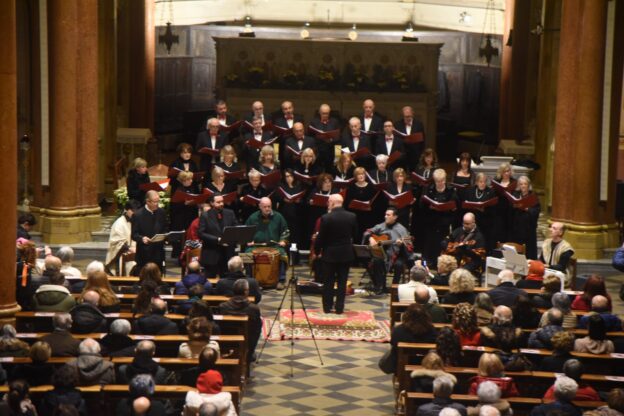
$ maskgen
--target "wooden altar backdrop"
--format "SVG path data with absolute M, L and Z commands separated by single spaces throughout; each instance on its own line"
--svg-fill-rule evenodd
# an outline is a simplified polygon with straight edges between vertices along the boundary
M 215 37 L 217 53 L 217 96 L 226 99 L 231 113 L 239 118 L 247 115 L 250 111 L 252 101 L 259 99 L 264 102 L 266 113 L 277 110 L 282 101 L 288 99 L 294 101 L 296 113 L 301 113 L 309 122 L 322 102 L 326 102 L 344 118 L 362 113 L 362 100 L 370 98 L 376 102 L 376 111 L 393 120 L 400 119 L 402 106 L 411 105 L 414 109 L 416 118 L 420 119 L 425 127 L 427 145 L 435 148 L 438 62 L 441 43 L 392 42 L 357 42 L 331 39 L 297 40 L 254 38 L 237 38 Z

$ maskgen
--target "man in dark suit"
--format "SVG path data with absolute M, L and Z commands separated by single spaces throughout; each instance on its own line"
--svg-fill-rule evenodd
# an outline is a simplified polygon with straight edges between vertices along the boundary
M 521 295 L 528 296 L 524 290 L 517 288 L 514 284 L 514 274 L 512 270 L 504 269 L 498 275 L 498 285 L 487 292 L 495 306 L 499 306 L 502 305 L 511 308 L 515 304 L 517 297 Z
M 310 122 L 310 127 L 326 132 L 340 129 L 340 124 L 338 120 L 330 116 L 331 110 L 330 106 L 327 104 L 322 104 L 319 108 L 318 113 L 319 115 Z M 316 146 L 318 150 L 318 160 L 326 172 L 330 171 L 333 165 L 335 155 L 334 152 L 335 143 L 329 143 L 323 140 L 315 138 Z M 311 136 L 316 136 L 311 132 Z
M 375 105 L 372 99 L 366 99 L 363 103 L 363 114 L 359 116 L 362 125 L 362 129 L 366 132 L 371 132 L 378 133 L 382 131 L 383 127 L 383 118 L 375 113 Z
M 264 111 L 264 104 L 260 101 L 256 101 L 252 103 L 252 111 L 244 119 L 250 123 L 252 123 L 254 118 L 260 118 L 262 123 L 261 122 L 261 126 L 263 126 L 269 121 L 269 117 L 265 116 Z
M 240 256 L 233 256 L 227 261 L 228 272 L 220 276 L 215 289 L 215 294 L 229 297 L 234 295 L 233 289 L 236 281 L 240 279 L 248 280 L 249 285 L 249 294 L 254 297 L 254 303 L 258 304 L 262 298 L 262 292 L 257 280 L 245 275 L 243 261 Z
M 133 215 L 132 222 L 132 240 L 136 242 L 136 253 L 135 257 L 137 274 L 146 263 L 153 262 L 159 265 L 162 269 L 165 256 L 164 249 L 164 241 L 158 242 L 152 242 L 151 239 L 157 234 L 161 234 L 167 232 L 168 225 L 165 211 L 158 206 L 160 199 L 159 194 L 155 191 L 151 190 L 146 193 L 146 204 Z
M 414 118 L 414 113 L 411 106 L 405 106 L 402 110 L 402 118 L 395 123 L 394 122 L 395 129 L 401 133 L 408 135 L 420 132 L 424 134 L 424 127 L 422 123 Z M 423 140 L 422 142 L 414 144 L 405 144 L 406 156 L 408 167 L 410 171 L 416 170 L 420 157 L 425 145 Z
M 218 100 L 215 105 L 216 117 L 220 125 L 224 126 L 228 126 L 236 121 L 234 117 L 228 114 L 227 103 L 223 100 Z
M 324 313 L 330 313 L 334 304 L 334 285 L 337 281 L 337 290 L 335 308 L 336 314 L 342 314 L 344 310 L 345 293 L 350 264 L 354 260 L 353 245 L 358 233 L 358 226 L 355 214 L 345 210 L 342 206 L 343 200 L 341 194 L 331 194 L 328 201 L 328 208 L 329 212 L 321 217 L 319 232 L 315 241 L 315 252 L 321 254 L 323 274 L 325 278 L 323 293 L 323 307 Z
M 294 113 L 294 104 L 290 101 L 284 101 L 281 105 L 281 114 L 273 118 L 273 125 L 280 128 L 285 129 L 292 129 L 295 123 L 299 122 L 303 123 L 303 116 Z M 285 151 L 285 145 L 286 138 L 291 134 L 285 134 L 280 138 L 279 143 L 279 160 L 283 162 L 287 154 Z
M 343 148 L 347 148 L 350 153 L 354 153 L 362 148 L 367 148 L 372 154 L 374 150 L 370 136 L 362 132 L 361 123 L 360 119 L 356 117 L 350 118 L 348 128 L 343 132 L 342 143 Z M 357 166 L 361 166 L 369 170 L 373 168 L 374 164 L 374 157 L 370 155 L 360 157 L 354 160 Z
M 394 127 L 392 121 L 384 121 L 383 129 L 384 133 L 378 136 L 377 140 L 375 154 L 384 154 L 389 156 L 395 152 L 399 152 L 403 155 L 393 163 L 392 166 L 389 166 L 390 170 L 394 170 L 398 167 L 404 167 L 404 144 L 401 138 L 394 134 Z
M 210 202 L 212 209 L 201 214 L 199 226 L 198 234 L 203 243 L 202 246 L 200 261 L 205 270 L 205 276 L 210 279 L 227 272 L 227 262 L 234 254 L 235 247 L 221 244 L 221 240 L 224 227 L 238 225 L 234 212 L 229 209 L 224 209 L 223 195 L 216 195 L 212 197 Z
M 206 130 L 199 133 L 196 140 L 195 149 L 198 153 L 204 147 L 211 149 L 219 150 L 228 143 L 227 136 L 224 132 L 220 132 L 220 121 L 216 118 L 211 118 L 207 121 Z M 213 156 L 209 154 L 200 153 L 200 170 L 205 171 L 207 176 L 210 176 L 211 166 L 219 160 L 218 155 Z
M 253 139 L 258 146 L 269 141 L 273 138 L 271 132 L 267 131 L 263 131 L 262 127 L 263 123 L 262 119 L 258 117 L 254 117 L 252 121 L 253 130 L 244 134 L 243 138 L 245 142 L 245 156 L 247 163 L 247 170 L 256 167 L 259 163 L 259 159 L 260 149 L 247 143 Z
M 291 149 L 286 149 L 283 161 L 284 168 L 294 168 L 298 160 L 300 160 L 300 154 L 304 149 L 309 148 L 315 149 L 315 140 L 311 137 L 305 135 L 305 131 L 303 123 L 297 121 L 293 126 L 293 135 L 287 138 L 285 142 L 285 146 Z M 298 152 L 299 156 L 295 155 L 292 151 Z

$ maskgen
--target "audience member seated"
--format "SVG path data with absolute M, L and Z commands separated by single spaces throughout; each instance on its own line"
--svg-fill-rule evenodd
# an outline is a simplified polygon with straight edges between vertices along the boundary
M 168 384 L 168 381 L 171 377 L 171 373 L 157 363 L 153 358 L 155 354 L 156 347 L 153 341 L 147 340 L 142 340 L 137 345 L 134 352 L 134 357 L 131 363 L 119 366 L 117 372 L 116 379 L 119 384 L 126 384 L 138 374 L 148 374 L 152 376 L 157 385 L 164 384 Z
M 4 399 L 5 400 L 0 401 L 0 414 L 14 416 L 20 415 L 29 416 L 37 416 L 37 411 L 29 396 L 29 385 L 27 381 L 23 380 L 16 380 L 9 383 L 9 390 Z
M 474 305 L 477 316 L 477 322 L 478 326 L 482 326 L 490 324 L 493 316 L 494 310 L 494 306 L 488 294 L 483 292 L 478 294 L 475 298 Z
M 27 343 L 17 338 L 17 334 L 15 328 L 9 324 L 5 324 L 0 331 L 0 357 L 23 357 L 28 356 L 30 347 Z
M 451 396 L 455 384 L 452 379 L 446 376 L 435 377 L 433 384 L 433 402 L 419 406 L 415 416 L 438 416 L 444 408 L 452 408 L 458 411 L 461 416 L 466 416 L 466 408 L 461 404 L 452 401 Z
M 101 271 L 96 271 L 87 273 L 87 281 L 78 299 L 79 302 L 83 300 L 85 293 L 89 291 L 96 291 L 99 295 L 99 301 L 97 306 L 102 313 L 115 313 L 120 311 L 120 302 L 112 288 L 105 272 Z
M 450 373 L 444 372 L 444 364 L 442 359 L 436 352 L 430 351 L 421 361 L 422 369 L 413 370 L 410 375 L 411 377 L 411 387 L 409 391 L 416 392 L 433 393 L 433 383 L 434 379 L 440 376 L 447 376 L 455 385 L 457 382 L 456 377 Z
M 57 250 L 56 255 L 61 261 L 61 267 L 60 272 L 68 279 L 81 279 L 82 273 L 78 269 L 72 266 L 72 263 L 74 259 L 74 252 L 72 248 L 68 246 L 62 246 Z
M 179 333 L 177 325 L 164 315 L 167 313 L 167 303 L 163 300 L 159 298 L 153 298 L 151 302 L 149 314 L 141 316 L 135 321 L 134 332 L 138 334 L 147 335 L 174 335 Z
M 468 394 L 476 394 L 480 384 L 485 381 L 493 381 L 500 389 L 502 398 L 520 396 L 513 379 L 504 375 L 504 367 L 502 362 L 496 354 L 490 353 L 483 353 L 479 360 L 478 371 L 478 375 L 472 378 Z
M 572 303 L 572 309 L 576 310 L 587 311 L 591 310 L 591 302 L 594 296 L 601 295 L 607 298 L 608 302 L 606 310 L 610 312 L 612 309 L 611 296 L 607 293 L 605 283 L 603 278 L 597 275 L 592 275 L 587 280 L 584 287 L 584 293 L 576 296 L 576 297 Z
M 528 296 L 524 290 L 515 287 L 514 282 L 514 274 L 512 270 L 505 269 L 498 273 L 498 285 L 494 288 L 488 291 L 494 305 L 498 306 L 501 305 L 511 307 L 515 304 L 517 297 L 521 295 Z
M 76 304 L 75 300 L 68 289 L 64 286 L 65 280 L 64 276 L 58 271 L 49 276 L 49 284 L 42 284 L 36 291 L 32 301 L 32 306 L 35 311 L 46 312 L 67 312 L 73 308 Z
M 73 333 L 82 334 L 105 332 L 107 331 L 107 323 L 105 315 L 99 310 L 98 306 L 100 299 L 99 294 L 95 291 L 86 291 L 83 296 L 83 302 L 75 306 L 70 312 L 73 321 L 72 330 Z
M 189 289 L 193 286 L 197 284 L 204 286 L 204 292 L 207 294 L 211 293 L 212 289 L 212 284 L 207 279 L 203 273 L 201 273 L 201 268 L 200 263 L 196 260 L 192 260 L 187 266 L 187 274 L 179 281 L 175 283 L 174 294 L 181 295 L 188 294 Z
M 198 409 L 202 404 L 207 402 L 215 405 L 219 411 L 219 415 L 226 416 L 237 416 L 230 392 L 222 392 L 223 383 L 223 379 L 220 373 L 215 370 L 209 370 L 199 375 L 197 379 L 196 384 L 197 391 L 189 391 L 186 396 L 185 403 L 185 412 L 193 411 L 193 409 Z
M 47 361 L 51 358 L 52 351 L 49 344 L 41 341 L 37 341 L 31 346 L 29 356 L 31 360 L 31 363 L 25 363 L 15 366 L 10 378 L 12 380 L 16 380 L 21 379 L 26 381 L 31 386 L 35 386 L 51 384 L 55 366 Z
M 582 414 L 581 410 L 571 403 L 576 395 L 578 385 L 574 380 L 566 376 L 561 376 L 556 379 L 554 386 L 554 393 L 555 401 L 537 406 L 531 411 L 530 416 L 537 416 L 560 415 L 573 416 L 581 416 Z
M 50 345 L 53 357 L 62 356 L 78 356 L 78 348 L 80 341 L 72 336 L 70 331 L 72 326 L 72 319 L 70 313 L 56 313 L 53 318 L 53 324 L 54 328 L 51 333 L 41 338 L 41 340 L 46 342 Z
M 117 404 L 116 411 L 116 416 L 132 416 L 136 415 L 155 416 L 163 416 L 167 415 L 165 405 L 160 401 L 153 399 L 155 388 L 155 382 L 153 377 L 148 374 L 139 374 L 131 379 L 129 385 L 129 396 L 121 399 Z
M 262 298 L 262 294 L 261 289 L 256 279 L 247 277 L 244 272 L 244 265 L 240 256 L 234 256 L 227 262 L 228 271 L 221 277 L 217 283 L 215 292 L 217 295 L 228 296 L 233 296 L 233 291 L 234 283 L 239 279 L 246 279 L 249 284 L 249 292 L 251 296 L 254 296 L 254 303 L 258 304 Z
M 73 368 L 78 373 L 78 386 L 84 386 L 112 384 L 115 382 L 115 371 L 113 363 L 109 360 L 102 357 L 99 343 L 91 338 L 86 338 L 79 344 L 79 357 L 67 363 L 67 365 Z
M 513 325 L 513 315 L 511 309 L 506 306 L 498 306 L 495 310 L 492 319 L 491 324 L 481 328 L 481 345 L 497 348 L 506 351 L 510 350 L 509 345 L 519 345 L 522 334 L 521 328 L 518 328 Z
M 518 327 L 525 329 L 534 329 L 538 327 L 539 322 L 541 315 L 537 309 L 536 309 L 528 296 L 521 295 L 516 298 L 516 301 L 512 307 L 513 319 L 513 323 Z
M 561 282 L 560 278 L 554 275 L 547 275 L 544 279 L 541 293 L 533 296 L 532 300 L 537 308 L 545 308 L 547 309 L 552 307 L 552 298 L 555 294 L 560 292 L 561 286 Z
M 584 412 L 584 416 L 620 416 L 624 415 L 624 389 L 620 388 L 614 388 L 608 393 L 607 398 L 607 405 L 599 407 L 596 409 Z
M 436 351 L 442 359 L 445 366 L 459 366 L 462 358 L 462 347 L 458 336 L 452 328 L 448 327 L 442 327 L 440 330 L 436 339 Z
M 583 364 L 577 359 L 569 359 L 564 364 L 563 369 L 563 373 L 575 381 L 578 386 L 576 394 L 572 400 L 577 401 L 600 401 L 601 399 L 597 391 L 592 387 L 584 383 L 582 383 L 581 378 L 584 372 Z M 553 384 L 547 391 L 544 396 L 544 400 L 555 400 L 554 390 L 555 388 Z
M 478 326 L 476 311 L 474 307 L 468 303 L 462 302 L 457 305 L 454 309 L 452 319 L 452 326 L 459 337 L 461 346 L 476 346 L 480 345 L 481 332 Z
M 612 259 L 612 267 L 619 271 L 624 272 L 624 243 L 621 247 L 616 250 Z M 19 233 L 18 236 L 19 238 Z
M 194 387 L 196 386 L 196 382 L 200 374 L 204 373 L 209 370 L 216 370 L 216 363 L 219 357 L 219 352 L 207 344 L 201 351 L 198 356 L 198 366 L 184 369 L 178 372 L 178 384 Z M 224 379 L 224 382 L 229 381 Z
M 205 287 L 200 284 L 195 284 L 189 288 L 187 293 L 188 299 L 182 301 L 178 301 L 175 307 L 175 312 L 179 314 L 186 315 L 190 311 L 194 304 L 202 299 L 205 293 Z
M 596 314 L 602 317 L 605 323 L 605 328 L 607 332 L 622 331 L 622 322 L 618 316 L 609 312 L 608 308 L 609 300 L 605 297 L 601 295 L 595 295 L 591 301 L 591 313 L 580 318 L 578 325 L 578 327 L 583 329 L 587 328 L 588 322 L 591 316 Z
M 485 381 L 480 383 L 477 389 L 477 394 L 479 402 L 477 406 L 467 408 L 467 412 L 468 416 L 481 416 L 484 406 L 491 406 L 498 410 L 500 416 L 511 416 L 513 413 L 509 402 L 501 398 L 502 393 L 497 384 L 491 381 Z
M 44 269 L 42 270 L 40 275 L 33 274 L 32 278 L 32 282 L 34 289 L 38 289 L 41 285 L 50 284 L 50 277 L 60 272 L 62 266 L 62 262 L 59 258 L 48 253 L 50 249 L 46 245 L 46 255 L 44 261 Z M 68 289 L 71 287 L 67 281 L 63 280 L 63 285 Z
M 528 342 L 528 348 L 545 349 L 552 349 L 552 345 L 551 340 L 554 335 L 559 332 L 564 331 L 562 327 L 563 316 L 560 310 L 552 308 L 547 313 L 547 318 L 548 324 L 531 333 Z
M 544 357 L 541 362 L 539 368 L 540 371 L 552 372 L 559 373 L 563 372 L 563 367 L 566 361 L 574 357 L 570 354 L 574 349 L 575 337 L 573 333 L 565 331 L 561 331 L 554 334 L 550 341 L 552 346 L 553 351 L 551 355 Z
M 539 327 L 544 327 L 547 323 L 547 315 L 550 310 L 556 309 L 562 312 L 563 316 L 563 320 L 562 327 L 566 330 L 573 329 L 577 327 L 577 316 L 571 309 L 571 302 L 569 297 L 566 293 L 562 292 L 557 292 L 552 297 L 552 308 L 542 314 L 541 319 L 540 317 Z
M 416 288 L 413 294 L 413 300 L 417 303 L 423 306 L 431 316 L 432 323 L 448 323 L 448 317 L 446 311 L 440 306 L 438 304 L 430 303 L 430 293 L 428 289 L 425 285 L 421 285 Z
M 190 341 L 182 343 L 179 347 L 178 356 L 182 358 L 197 358 L 204 347 L 208 346 L 220 352 L 219 344 L 215 341 L 210 339 L 212 334 L 212 326 L 208 320 L 203 317 L 192 318 L 186 328 L 189 340 Z
M 248 316 L 249 342 L 248 362 L 252 361 L 260 335 L 262 326 L 262 321 L 260 308 L 256 304 L 249 302 L 249 283 L 247 279 L 240 279 L 234 282 L 233 291 L 233 296 L 227 301 L 220 304 L 219 309 L 222 314 L 231 315 L 244 315 Z
M 460 268 L 452 272 L 449 278 L 449 292 L 444 296 L 443 301 L 444 304 L 457 304 L 463 302 L 473 303 L 475 299 L 476 295 L 474 291 L 475 279 L 473 275 L 467 270 Z
M 401 318 L 401 324 L 395 326 L 392 331 L 390 343 L 391 345 L 391 360 L 394 364 L 396 370 L 397 354 L 397 347 L 399 342 L 420 343 L 434 343 L 436 339 L 437 335 L 436 331 L 431 322 L 431 318 L 427 311 L 420 305 L 413 303 L 407 307 Z
M 614 345 L 611 340 L 607 339 L 606 332 L 606 325 L 604 320 L 600 315 L 594 314 L 589 317 L 588 322 L 588 335 L 585 337 L 576 339 L 574 345 L 574 351 L 595 354 L 608 354 L 614 352 Z
M 213 317 L 212 308 L 206 301 L 202 300 L 198 300 L 197 302 L 194 302 L 186 317 L 181 321 L 180 320 L 179 329 L 180 333 L 184 333 L 188 324 L 193 318 L 200 317 L 205 317 L 212 325 L 212 334 L 217 335 L 221 333 L 219 325 L 215 322 Z
M 102 350 L 101 353 L 103 356 L 118 357 L 128 357 L 133 355 L 135 350 L 136 344 L 134 340 L 129 337 L 131 330 L 131 325 L 129 321 L 124 319 L 116 319 L 110 324 L 109 333 L 100 340 Z
M 150 281 L 156 284 L 156 291 L 158 295 L 165 294 L 171 294 L 170 286 L 162 281 L 162 275 L 160 267 L 155 263 L 149 262 L 142 268 L 139 274 L 139 280 L 138 284 L 133 285 L 129 292 L 134 293 L 139 293 L 142 287 L 146 282 Z
M 142 284 L 138 293 L 133 303 L 131 310 L 133 314 L 137 315 L 150 313 L 151 306 L 152 300 L 156 298 L 160 298 L 158 291 L 157 283 L 151 280 L 147 280 Z
M 398 297 L 400 302 L 410 302 L 414 301 L 414 293 L 417 287 L 425 287 L 429 293 L 428 303 L 439 303 L 437 293 L 434 289 L 426 285 L 425 283 L 428 277 L 428 272 L 424 267 L 416 265 L 410 269 L 410 281 L 403 284 L 399 284 L 398 289 Z
M 38 412 L 40 416 L 50 416 L 55 415 L 59 405 L 72 405 L 79 410 L 81 416 L 87 414 L 85 401 L 82 397 L 81 392 L 76 387 L 78 384 L 78 374 L 75 367 L 66 364 L 57 369 L 54 374 L 52 380 L 53 390 L 45 393 L 42 398 L 38 406 Z
M 517 281 L 515 286 L 522 289 L 538 289 L 542 287 L 544 277 L 545 267 L 541 261 L 537 260 L 528 260 L 529 266 L 528 273 L 526 277 Z
M 430 282 L 431 285 L 449 286 L 449 278 L 450 274 L 458 268 L 457 261 L 454 256 L 446 255 L 440 255 L 437 260 L 437 273 L 433 277 Z

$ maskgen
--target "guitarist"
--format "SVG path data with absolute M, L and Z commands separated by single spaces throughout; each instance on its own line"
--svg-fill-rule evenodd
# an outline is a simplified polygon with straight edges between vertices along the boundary
M 444 253 L 455 257 L 459 266 L 469 271 L 478 278 L 482 275 L 486 252 L 485 245 L 485 240 L 482 233 L 477 226 L 474 213 L 468 212 L 463 217 L 463 226 L 455 229 L 448 238 L 442 241 L 442 248 Z
M 393 283 L 399 283 L 400 278 L 405 266 L 408 262 L 412 250 L 411 239 L 407 230 L 403 225 L 398 222 L 398 210 L 394 207 L 389 207 L 385 212 L 385 221 L 369 229 L 364 233 L 363 242 L 368 243 L 373 251 L 377 249 L 381 248 L 383 256 L 373 256 L 372 260 L 369 266 L 369 271 L 373 279 L 374 289 L 376 294 L 387 293 L 386 274 L 389 269 L 393 272 Z

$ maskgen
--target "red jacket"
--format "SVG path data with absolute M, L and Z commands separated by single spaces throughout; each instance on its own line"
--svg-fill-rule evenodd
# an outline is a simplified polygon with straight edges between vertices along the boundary
M 577 295 L 573 301 L 570 307 L 574 310 L 590 311 L 591 309 L 591 301 L 587 301 L 581 296 L 583 295 Z M 611 298 L 607 293 L 608 305 L 608 311 L 611 312 L 612 308 Z
M 579 384 L 578 389 L 576 395 L 573 400 L 580 401 L 602 401 L 599 395 L 595 389 L 588 385 L 583 384 Z M 547 391 L 544 397 L 544 400 L 556 400 L 554 393 L 554 384 Z
M 461 347 L 466 346 L 479 346 L 480 344 L 481 333 L 479 330 L 475 331 L 472 335 L 465 335 L 462 333 L 456 330 L 456 332 L 460 340 Z
M 468 394 L 476 395 L 479 384 L 485 381 L 492 381 L 500 388 L 501 392 L 503 398 L 519 396 L 519 393 L 515 384 L 512 378 L 508 377 L 494 377 L 476 376 L 471 378 L 471 383 Z

